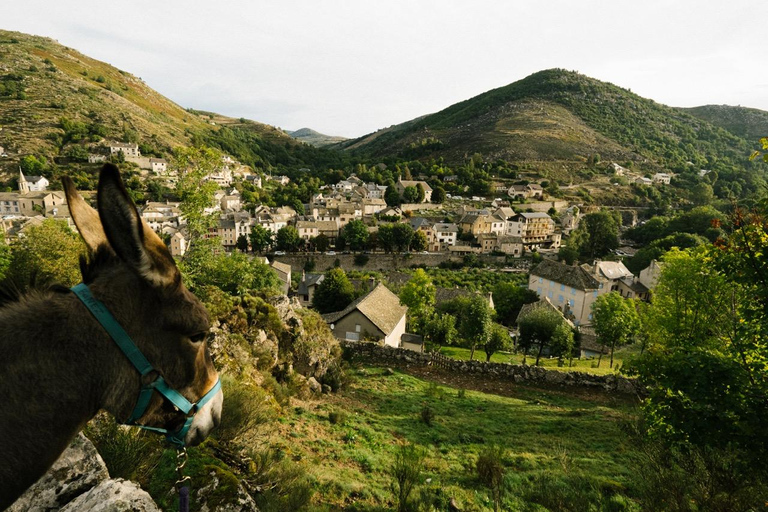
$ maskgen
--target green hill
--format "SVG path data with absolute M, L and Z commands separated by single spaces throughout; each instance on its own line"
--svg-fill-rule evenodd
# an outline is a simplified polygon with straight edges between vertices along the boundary
M 344 143 L 340 147 L 374 156 L 397 154 L 401 156 L 422 158 L 441 157 L 455 163 L 465 161 L 468 155 L 479 152 L 488 160 L 503 159 L 511 161 L 534 160 L 560 160 L 583 161 L 593 154 L 619 161 L 629 160 L 655 167 L 683 170 L 692 162 L 696 166 L 703 166 L 715 160 L 740 165 L 754 146 L 742 138 L 680 109 L 669 107 L 641 97 L 625 89 L 570 71 L 551 69 L 536 73 L 510 85 L 489 91 L 435 113 Z
M 739 137 L 752 141 L 768 136 L 768 112 L 757 109 L 738 106 L 718 105 L 708 105 L 686 109 L 690 114 L 722 128 Z
M 79 159 L 104 141 L 112 140 L 138 143 L 144 155 L 167 156 L 173 147 L 201 141 L 220 148 L 247 164 L 260 168 L 308 166 L 316 162 L 335 162 L 344 160 L 344 156 L 305 145 L 274 127 L 244 119 L 234 119 L 214 113 L 183 108 L 155 91 L 135 75 L 89 57 L 47 38 L 0 30 L 0 143 L 10 156 L 0 161 L 3 170 L 15 172 L 19 159 L 27 155 L 43 156 L 49 161 L 64 156 L 79 155 Z
M 311 145 L 319 147 L 323 147 L 346 141 L 347 139 L 343 137 L 326 135 L 318 132 L 309 128 L 302 128 L 295 131 L 287 131 L 286 133 L 293 138 Z

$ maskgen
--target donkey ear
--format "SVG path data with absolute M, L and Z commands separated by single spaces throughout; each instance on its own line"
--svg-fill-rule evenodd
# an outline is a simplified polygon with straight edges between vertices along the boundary
M 78 230 L 90 251 L 95 252 L 99 246 L 104 245 L 108 246 L 109 244 L 97 211 L 85 202 L 83 198 L 77 191 L 72 180 L 67 176 L 63 176 L 62 182 L 65 193 L 68 206 L 72 217 Z
M 170 253 L 158 235 L 141 219 L 133 202 L 130 198 L 120 177 L 117 167 L 111 164 L 105 164 L 101 171 L 98 190 L 98 210 L 106 237 L 116 254 L 153 285 L 164 286 L 175 284 L 181 277 Z

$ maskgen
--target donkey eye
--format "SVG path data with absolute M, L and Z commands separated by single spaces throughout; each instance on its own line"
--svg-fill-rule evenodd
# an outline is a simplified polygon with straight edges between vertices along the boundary
M 189 336 L 190 340 L 194 343 L 198 343 L 203 341 L 207 338 L 208 332 L 199 332 L 199 333 Z

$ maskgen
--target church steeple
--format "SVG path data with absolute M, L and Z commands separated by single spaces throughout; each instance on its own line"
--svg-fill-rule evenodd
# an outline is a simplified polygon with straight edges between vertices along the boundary
M 22 171 L 21 167 L 19 167 L 19 174 L 18 185 L 20 193 L 28 193 L 29 191 L 29 186 L 27 181 Z

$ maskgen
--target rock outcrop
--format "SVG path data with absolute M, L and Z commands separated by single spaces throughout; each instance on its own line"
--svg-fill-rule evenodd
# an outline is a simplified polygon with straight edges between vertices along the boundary
M 51 469 L 9 508 L 6 512 L 119 512 L 124 511 L 155 512 L 160 510 L 148 494 L 132 482 L 110 479 L 107 468 L 91 441 L 80 433 L 54 464 Z

